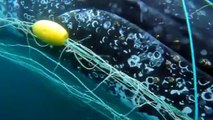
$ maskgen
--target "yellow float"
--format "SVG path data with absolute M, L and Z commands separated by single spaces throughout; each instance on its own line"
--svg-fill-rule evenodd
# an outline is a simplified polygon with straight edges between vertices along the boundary
M 65 28 L 64 28 L 59 24 L 55 22 L 48 20 L 40 20 L 38 21 L 32 25 L 32 30 L 35 36 L 39 38 L 42 41 L 51 45 L 57 46 L 61 46 L 65 45 L 66 41 L 67 40 L 69 36 L 68 33 Z

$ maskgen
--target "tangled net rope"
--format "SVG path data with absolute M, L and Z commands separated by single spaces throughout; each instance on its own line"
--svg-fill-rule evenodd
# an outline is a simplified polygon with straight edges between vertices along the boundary
M 75 41 L 71 39 L 67 39 L 66 45 L 60 56 L 65 53 L 72 53 L 83 68 L 90 70 L 97 69 L 105 74 L 107 77 L 95 87 L 91 89 L 87 87 L 87 85 L 83 83 L 81 79 L 80 79 L 72 72 L 58 62 L 49 57 L 41 51 L 33 47 L 29 43 L 29 34 L 35 42 L 39 47 L 44 47 L 48 45 L 42 45 L 38 43 L 35 36 L 30 29 L 33 23 L 21 21 L 16 19 L 8 19 L 0 18 L 0 22 L 5 23 L 0 28 L 3 28 L 8 26 L 12 26 L 16 29 L 19 29 L 25 33 L 28 45 L 16 44 L 10 45 L 12 44 L 7 44 L 1 43 L 2 50 L 0 52 L 0 56 L 10 56 L 10 58 L 6 57 L 16 63 L 19 58 L 18 62 L 25 65 L 35 69 L 52 80 L 55 81 L 64 87 L 69 93 L 78 98 L 92 107 L 96 109 L 91 103 L 94 103 L 98 105 L 103 109 L 108 111 L 114 117 L 109 119 L 124 119 L 128 120 L 130 114 L 134 112 L 137 108 L 142 107 L 147 104 L 151 106 L 158 111 L 161 116 L 165 119 L 164 114 L 165 113 L 169 114 L 173 119 L 178 120 L 184 119 L 191 120 L 191 118 L 184 114 L 179 110 L 172 106 L 166 103 L 153 93 L 144 85 L 139 81 L 118 70 L 109 64 L 99 56 L 92 51 L 86 47 Z M 138 104 L 134 105 L 129 111 L 125 113 L 121 113 L 110 106 L 102 99 L 97 95 L 95 93 L 96 90 L 108 81 L 112 81 L 112 80 L 118 83 L 128 89 L 132 93 L 133 93 L 135 97 L 139 96 L 143 99 L 142 103 L 140 98 Z M 52 71 L 48 69 L 43 65 L 29 57 L 22 56 L 11 53 L 3 50 L 3 47 L 19 47 L 29 49 L 29 54 L 33 51 L 38 53 L 47 59 L 55 64 L 54 70 Z M 75 78 L 85 90 L 84 92 L 80 91 L 72 85 L 68 84 L 59 76 L 55 72 L 59 67 L 61 68 Z M 82 61 L 82 60 L 86 61 L 93 66 L 88 68 Z M 98 111 L 105 115 L 107 113 L 103 111 Z M 55 77 L 51 77 L 52 74 Z

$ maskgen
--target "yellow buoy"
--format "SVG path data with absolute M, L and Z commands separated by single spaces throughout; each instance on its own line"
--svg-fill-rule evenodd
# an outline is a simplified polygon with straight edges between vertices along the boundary
M 55 22 L 48 20 L 41 20 L 37 21 L 37 22 L 33 24 L 32 29 L 33 33 L 41 40 L 46 43 L 57 46 L 61 46 L 66 44 L 65 43 L 68 38 L 68 32 L 59 24 Z

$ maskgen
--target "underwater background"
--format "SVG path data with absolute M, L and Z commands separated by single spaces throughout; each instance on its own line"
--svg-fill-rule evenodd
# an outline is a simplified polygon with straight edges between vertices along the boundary
M 11 62 L 4 58 L 0 58 L 1 67 L 0 68 L 0 97 L 0 119 L 3 120 L 61 120 L 95 120 L 93 119 L 102 120 L 107 120 L 107 118 L 84 104 L 72 98 L 72 99 L 66 97 L 62 95 L 57 92 L 54 92 L 54 87 L 50 85 L 43 85 L 46 78 L 27 69 Z
M 212 32 L 213 28 L 212 2 L 209 0 L 196 1 L 191 0 L 187 1 L 171 0 L 115 0 L 44 0 L 0 0 L 0 14 L 2 19 L 0 19 L 0 114 L 0 120 L 11 120 L 15 119 L 26 120 L 30 119 L 61 120 L 67 119 L 86 120 L 123 119 L 143 120 L 172 119 L 192 119 L 209 120 L 213 119 L 213 81 L 212 77 L 213 69 L 212 65 L 213 59 L 213 36 Z M 14 25 L 18 29 L 21 25 L 33 23 L 41 19 L 49 19 L 60 23 L 69 33 L 69 37 L 77 41 L 76 46 L 79 43 L 89 48 L 115 68 L 138 80 L 137 84 L 141 83 L 147 87 L 151 92 L 157 95 L 156 98 L 149 97 L 149 93 L 140 93 L 128 84 L 113 82 L 114 78 L 110 79 L 102 86 L 102 82 L 108 77 L 96 69 L 90 70 L 81 65 L 92 66 L 84 61 L 79 63 L 76 55 L 68 52 L 73 49 L 48 45 L 43 47 L 39 46 L 42 42 L 36 43 L 30 35 L 26 36 L 26 30 L 21 27 L 21 30 L 14 29 Z M 57 63 L 61 55 L 64 51 L 58 68 Z M 84 85 L 90 89 L 95 94 L 88 92 Z M 17 23 L 13 23 L 13 18 L 20 20 Z M 12 23 L 3 20 L 9 17 Z M 146 100 L 150 102 L 143 106 L 141 106 Z M 77 76 L 81 81 L 77 81 L 73 74 Z M 111 71 L 108 68 L 107 74 L 111 75 Z M 192 30 L 192 40 L 190 37 L 190 30 Z M 191 41 L 194 42 L 193 51 Z M 189 22 L 192 26 L 187 26 Z M 67 42 L 73 44 L 71 40 Z M 186 16 L 188 10 L 188 19 Z M 21 21 L 27 21 L 23 24 Z M 71 76 L 69 70 L 73 73 Z

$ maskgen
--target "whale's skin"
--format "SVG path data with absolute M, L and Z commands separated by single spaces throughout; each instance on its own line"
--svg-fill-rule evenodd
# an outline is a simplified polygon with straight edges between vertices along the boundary
M 82 42 L 82 44 L 91 49 L 96 53 L 101 56 L 112 65 L 119 70 L 120 70 L 135 78 L 145 85 L 154 93 L 168 103 L 171 104 L 191 117 L 194 117 L 194 96 L 193 81 L 192 68 L 190 63 L 175 52 L 170 49 L 153 37 L 147 32 L 138 27 L 126 20 L 112 13 L 106 12 L 115 10 L 110 6 L 107 11 L 93 9 L 80 9 L 83 7 L 90 8 L 88 4 L 84 1 L 71 1 L 67 0 L 62 2 L 58 0 L 45 2 L 45 0 L 38 1 L 32 0 L 30 2 L 23 0 L 7 3 L 13 6 L 10 8 L 16 8 L 12 5 L 20 5 L 17 8 L 20 12 L 10 16 L 16 16 L 21 19 L 27 21 L 34 22 L 40 19 L 47 19 L 54 20 L 62 24 L 69 32 L 71 39 L 80 39 L 84 36 L 93 35 L 90 39 Z M 212 78 L 198 69 L 198 81 L 199 103 L 200 112 L 199 117 L 202 119 L 209 119 L 213 118 L 212 112 L 213 100 L 212 92 L 213 92 Z M 121 100 L 125 98 L 134 106 L 136 103 L 133 99 L 134 97 L 128 94 L 125 94 L 125 85 L 120 91 L 117 88 L 115 83 L 113 88 L 109 87 L 119 96 Z M 182 25 L 164 16 L 158 15 L 162 18 L 170 23 L 168 28 Z M 89 72 L 84 72 L 93 79 L 104 79 L 96 76 L 98 73 L 87 71 Z M 152 14 L 144 18 L 145 23 L 149 21 L 147 18 L 151 18 L 158 13 L 153 11 Z M 114 12 L 121 15 L 125 10 L 123 7 L 120 11 L 116 11 Z M 156 25 L 157 22 L 150 21 L 148 27 Z M 143 108 L 139 108 L 139 111 L 146 112 Z M 154 114 L 156 113 L 150 110 L 148 114 Z M 103 6 L 94 6 L 91 8 L 99 8 Z M 147 30 L 152 33 L 156 31 L 151 30 Z M 123 3 L 118 1 L 117 4 L 122 4 Z M 15 10 L 10 9 L 13 14 Z M 109 0 L 108 3 L 115 2 Z M 179 34 L 183 38 L 186 36 Z M 152 11 L 151 7 L 148 11 Z M 146 9 L 143 13 L 147 13 Z
M 165 98 L 164 101 L 171 104 L 180 110 L 187 113 L 188 112 L 186 109 L 190 110 L 189 116 L 193 117 L 194 109 L 194 96 L 192 67 L 189 62 L 173 51 L 161 43 L 156 39 L 146 32 L 133 24 L 130 23 L 126 20 L 119 17 L 114 14 L 105 11 L 89 9 L 81 10 L 76 10 L 65 13 L 58 17 L 57 16 L 57 21 L 63 25 L 69 30 L 71 40 L 72 39 L 79 39 L 83 36 L 87 36 L 91 34 L 93 36 L 88 40 L 86 40 L 81 43 L 91 49 L 96 53 L 101 56 L 109 56 L 106 60 L 117 69 L 122 71 L 135 78 L 147 86 L 150 90 L 161 98 Z M 203 119 L 212 117 L 212 115 L 207 112 L 211 111 L 212 101 L 211 97 L 212 91 L 212 84 L 211 77 L 204 73 L 198 70 L 198 83 L 199 99 L 200 117 Z M 88 73 L 91 78 L 96 79 L 98 73 L 94 74 Z M 133 98 L 135 97 L 126 95 L 126 98 Z M 144 109 L 142 108 L 139 110 L 144 111 Z M 131 104 L 137 104 L 134 102 Z M 116 86 L 114 90 L 116 91 Z M 207 98 L 208 95 L 210 99 Z

